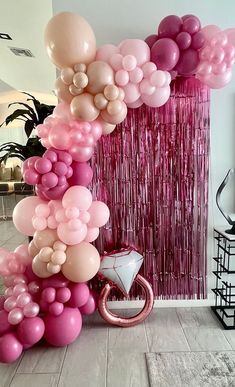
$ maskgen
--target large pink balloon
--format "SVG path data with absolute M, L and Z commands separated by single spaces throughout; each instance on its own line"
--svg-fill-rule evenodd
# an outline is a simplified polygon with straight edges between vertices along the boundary
M 172 70 L 175 66 L 177 63 L 179 59 L 179 54 L 180 54 L 178 46 L 175 42 L 174 40 L 167 38 L 161 38 L 163 39 L 159 39 L 156 43 L 155 42 L 151 49 L 151 61 L 156 64 L 158 70 Z
M 91 206 L 92 200 L 92 195 L 90 191 L 86 188 L 82 186 L 73 186 L 68 189 L 64 195 L 64 196 L 62 200 L 63 207 L 67 208 L 76 206 L 81 210 L 89 210 L 87 209 Z
M 152 95 L 142 94 L 142 99 L 145 104 L 151 107 L 159 107 L 165 104 L 169 98 L 170 96 L 170 87 L 168 86 L 166 87 L 165 87 L 157 89 L 156 90 Z
M 71 166 L 73 170 L 73 174 L 69 180 L 68 181 L 68 182 L 70 186 L 77 185 L 81 185 L 86 187 L 91 183 L 93 175 L 93 173 L 92 169 L 88 163 L 82 163 L 74 161 Z
M 80 333 L 82 325 L 82 320 L 81 315 L 78 309 L 76 308 L 65 307 L 63 312 L 58 316 L 54 316 L 49 314 L 45 316 L 44 320 L 45 324 L 45 332 L 44 336 L 47 342 L 52 345 L 58 347 L 67 345 L 71 343 L 76 340 Z
M 100 264 L 100 258 L 99 254 L 97 250 L 94 246 L 86 242 L 82 242 L 77 245 L 73 246 L 69 246 L 66 251 L 67 259 L 65 263 L 62 267 L 62 271 L 65 277 L 74 282 L 85 282 L 89 280 L 95 276 L 98 271 Z
M 67 12 L 63 12 L 53 16 L 47 25 L 45 32 L 45 42 L 48 54 L 53 63 L 60 68 L 73 66 L 78 63 L 83 63 L 88 64 L 94 60 L 96 52 L 96 41 L 94 33 L 92 29 L 85 19 L 84 19 L 78 14 Z
M 26 235 L 31 236 L 34 234 L 35 230 L 32 223 L 32 219 L 34 215 L 35 209 L 37 205 L 45 203 L 44 201 L 35 196 L 30 196 L 32 197 L 27 197 L 21 200 L 15 207 L 13 213 L 13 222 L 18 231 Z
M 0 338 L 0 362 L 5 363 L 11 363 L 17 360 L 20 356 L 22 352 L 23 348 L 23 347 L 14 333 L 7 333 Z
M 89 227 L 101 227 L 106 224 L 109 218 L 110 214 L 110 212 L 108 206 L 104 203 L 100 201 L 93 201 L 90 208 L 89 207 L 89 212 L 91 216 L 90 220 L 88 224 Z
M 29 346 L 36 344 L 43 336 L 45 329 L 45 325 L 43 321 L 40 317 L 33 317 L 31 318 L 25 318 L 19 325 L 17 329 L 17 334 L 22 344 L 27 345 L 31 345 Z
M 121 42 L 119 46 L 121 55 L 125 56 L 128 55 L 132 55 L 136 58 L 137 62 L 137 65 L 140 66 L 149 61 L 150 59 L 150 51 L 149 47 L 145 41 L 138 39 L 127 39 L 122 42 Z

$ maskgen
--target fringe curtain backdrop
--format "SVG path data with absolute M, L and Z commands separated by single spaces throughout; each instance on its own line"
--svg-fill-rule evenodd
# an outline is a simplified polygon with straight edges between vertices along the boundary
M 137 109 L 129 109 L 127 118 L 111 135 L 103 136 L 99 143 L 92 161 L 94 173 L 92 188 L 94 197 L 107 203 L 111 214 L 109 223 L 101 230 L 96 246 L 101 254 L 105 251 L 111 251 L 133 244 L 144 256 L 144 263 L 140 272 L 152 285 L 155 297 L 159 299 L 196 298 L 205 298 L 207 291 L 206 275 L 207 261 L 208 182 L 209 148 L 210 94 L 207 87 L 194 78 L 180 78 L 173 81 L 171 96 L 167 104 L 160 108 L 155 109 L 144 106 Z M 142 297 L 141 289 L 134 285 L 130 294 L 130 299 L 138 299 Z M 112 300 L 120 298 L 120 294 L 113 292 Z M 96 279 L 94 287 L 99 287 L 99 283 Z

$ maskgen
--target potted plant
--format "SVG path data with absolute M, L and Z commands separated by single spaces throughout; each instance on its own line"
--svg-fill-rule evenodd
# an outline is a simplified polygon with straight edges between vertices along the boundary
M 25 145 L 22 145 L 15 142 L 8 142 L 0 145 L 0 162 L 6 162 L 8 158 L 16 157 L 23 161 L 30 157 L 35 156 L 41 156 L 45 152 L 45 148 L 41 144 L 39 137 L 35 136 L 30 137 L 33 131 L 39 124 L 43 123 L 44 119 L 53 112 L 54 106 L 41 103 L 35 97 L 27 93 L 23 93 L 28 95 L 27 101 L 32 101 L 34 107 L 33 107 L 26 103 L 20 102 L 15 102 L 8 105 L 8 107 L 15 105 L 20 105 L 14 112 L 7 116 L 4 122 L 0 126 L 7 125 L 11 122 L 15 120 L 19 120 L 24 122 L 24 130 L 27 137 L 27 141 Z

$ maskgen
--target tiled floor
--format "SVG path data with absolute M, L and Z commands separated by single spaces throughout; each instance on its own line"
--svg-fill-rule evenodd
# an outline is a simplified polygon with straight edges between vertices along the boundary
M 97 314 L 85 319 L 82 331 L 76 342 L 65 348 L 49 348 L 42 344 L 25 352 L 17 363 L 11 365 L 0 365 L 0 387 L 24 387 L 45 387 L 49 386 L 70 387 L 144 387 L 149 386 L 145 357 L 145 352 L 206 351 L 230 351 L 235 350 L 235 331 L 224 331 L 212 313 L 209 308 L 163 308 L 154 310 L 146 322 L 133 328 L 121 328 L 108 326 Z M 19 244 L 24 242 L 25 238 L 17 234 L 11 222 L 2 222 L 0 226 L 0 245 L 13 249 Z

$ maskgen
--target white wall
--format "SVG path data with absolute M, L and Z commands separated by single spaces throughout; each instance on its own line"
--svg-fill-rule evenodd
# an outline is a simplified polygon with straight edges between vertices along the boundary
M 158 25 L 162 18 L 170 14 L 175 14 L 181 16 L 185 14 L 195 14 L 200 18 L 202 25 L 215 24 L 224 29 L 231 27 L 235 27 L 235 0 L 229 0 L 220 1 L 216 0 L 169 0 L 165 1 L 159 0 L 125 0 L 121 1 L 113 0 L 70 0 L 66 1 L 62 0 L 53 0 L 53 12 L 70 11 L 80 13 L 90 23 L 94 30 L 97 38 L 97 44 L 100 45 L 106 43 L 117 43 L 126 38 L 144 38 L 148 35 L 155 32 Z M 214 90 L 211 94 L 211 155 L 210 159 L 209 208 L 208 273 L 211 273 L 211 258 L 213 255 L 213 225 L 222 225 L 226 223 L 215 205 L 215 195 L 218 187 L 229 169 L 235 165 L 235 74 L 231 83 L 225 88 L 221 90 Z M 226 206 L 230 206 L 230 202 L 235 200 L 229 195 L 224 195 Z M 208 288 L 210 289 L 212 285 L 213 277 L 209 274 Z

